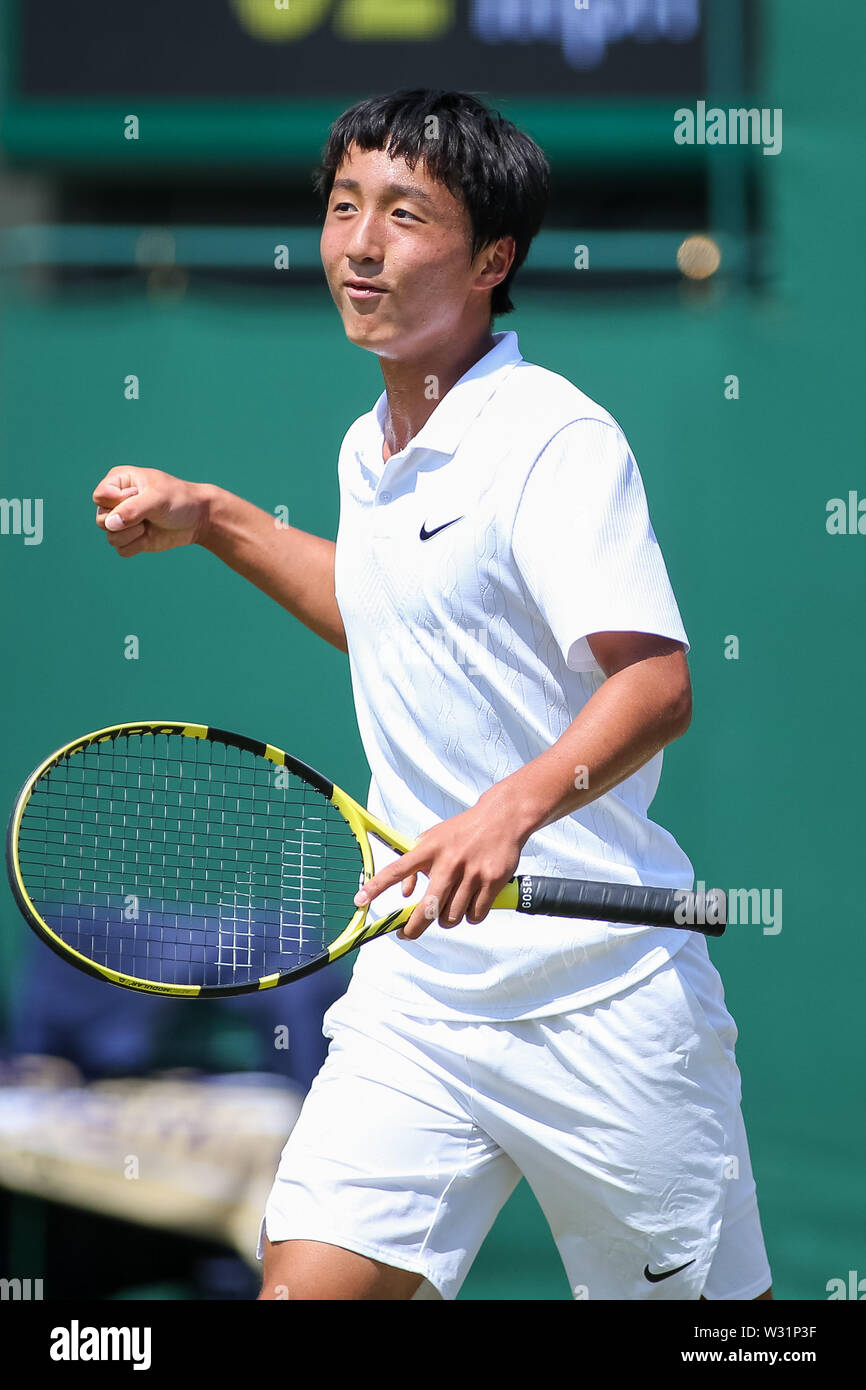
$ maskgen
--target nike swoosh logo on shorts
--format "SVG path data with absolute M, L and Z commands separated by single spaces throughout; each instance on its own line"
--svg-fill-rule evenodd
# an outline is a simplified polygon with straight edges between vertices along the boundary
M 671 1270 L 658 1273 L 652 1273 L 647 1265 L 644 1271 L 644 1275 L 647 1280 L 653 1283 L 659 1282 L 668 1278 L 679 1272 L 695 1262 L 694 1258 L 683 1265 Z
M 426 528 L 426 523 L 423 523 L 419 534 L 420 539 L 422 542 L 430 539 L 441 531 L 463 519 L 462 515 L 429 531 Z

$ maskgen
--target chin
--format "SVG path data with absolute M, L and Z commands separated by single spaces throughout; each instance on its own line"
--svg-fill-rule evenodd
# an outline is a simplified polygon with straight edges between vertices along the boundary
M 343 317 L 343 324 L 347 339 L 354 344 L 372 350 L 377 350 L 386 343 L 390 335 L 387 330 L 381 325 L 368 322 L 356 315 L 351 318 Z

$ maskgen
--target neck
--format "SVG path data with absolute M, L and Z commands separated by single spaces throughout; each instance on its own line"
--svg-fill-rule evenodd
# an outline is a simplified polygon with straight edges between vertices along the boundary
M 469 341 L 458 344 L 444 343 L 424 349 L 423 354 L 413 359 L 399 359 L 379 358 L 387 395 L 387 409 L 384 427 L 383 456 L 385 460 L 406 447 L 427 421 L 444 395 L 469 369 L 495 346 L 490 328 L 486 327 Z

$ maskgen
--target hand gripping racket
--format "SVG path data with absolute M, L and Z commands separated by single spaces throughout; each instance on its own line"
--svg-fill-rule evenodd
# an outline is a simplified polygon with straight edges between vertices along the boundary
M 369 906 L 356 909 L 353 896 L 374 871 L 370 835 L 402 854 L 414 843 L 377 819 L 325 777 L 271 745 L 203 724 L 145 721 L 115 725 L 78 738 L 49 757 L 28 778 L 11 813 L 6 863 L 14 895 L 29 925 L 58 954 L 83 971 L 127 988 L 180 997 L 228 996 L 281 985 L 333 961 L 358 946 L 406 923 L 415 903 L 368 921 Z M 721 889 L 698 893 L 642 886 L 563 880 L 519 874 L 499 894 L 493 907 L 527 913 L 692 929 L 721 936 L 726 920 L 726 898 Z

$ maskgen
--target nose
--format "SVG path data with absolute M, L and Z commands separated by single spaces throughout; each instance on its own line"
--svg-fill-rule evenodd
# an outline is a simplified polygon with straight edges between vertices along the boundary
M 345 254 L 353 270 L 363 267 L 367 273 L 371 268 L 371 262 L 375 265 L 381 265 L 384 259 L 384 234 L 381 221 L 371 209 L 352 220 L 350 233 L 345 248 Z

